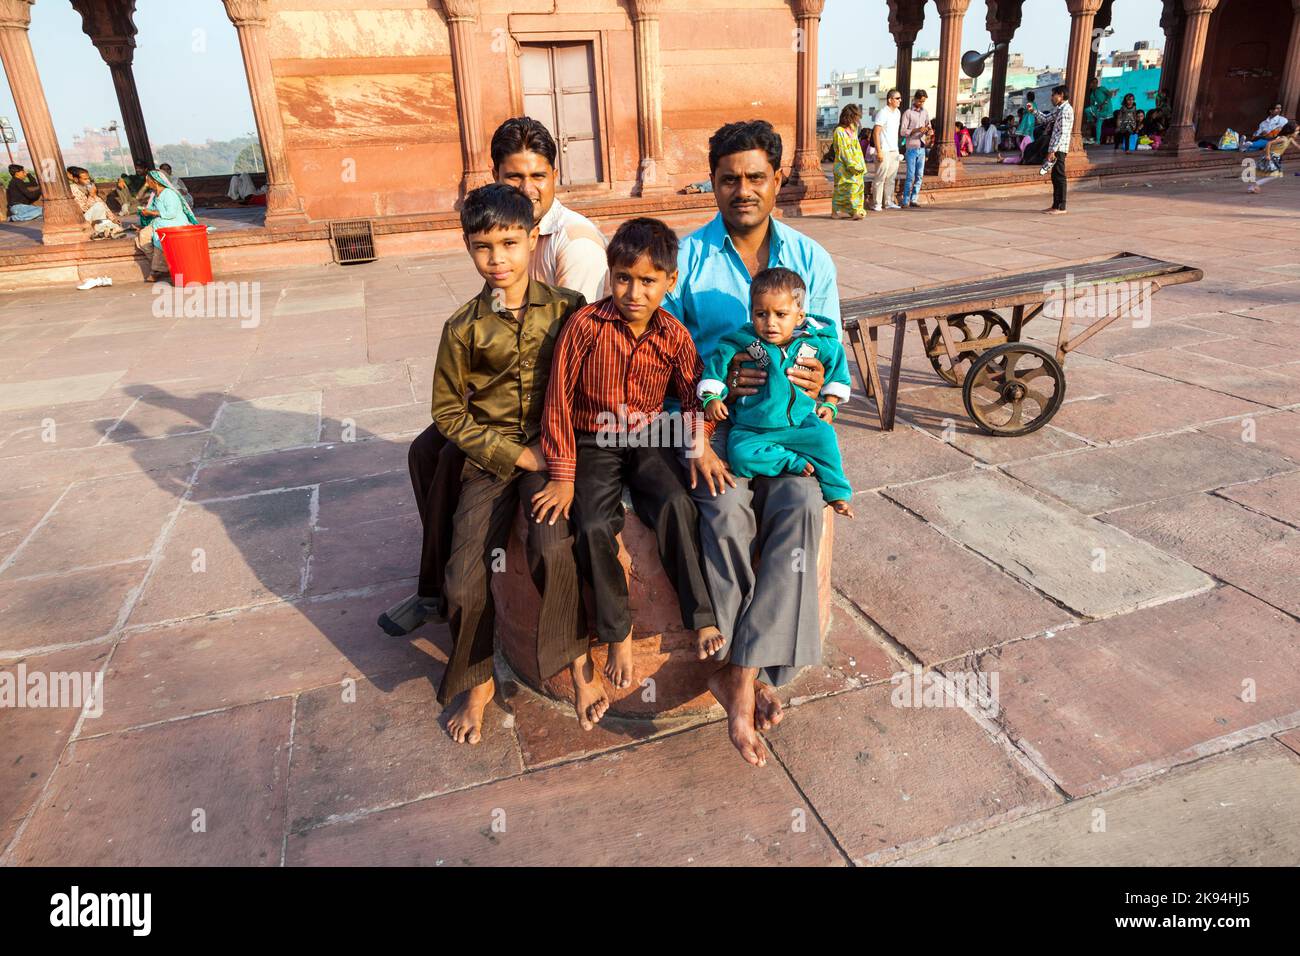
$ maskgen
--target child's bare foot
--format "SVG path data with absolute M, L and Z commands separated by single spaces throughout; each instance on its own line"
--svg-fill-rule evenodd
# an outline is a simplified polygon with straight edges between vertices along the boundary
M 731 741 L 744 759 L 752 765 L 761 767 L 766 765 L 767 753 L 755 728 L 755 685 L 756 669 L 727 664 L 711 675 L 708 681 L 709 689 L 726 710 L 728 715 L 728 730 Z
M 783 708 L 773 688 L 758 680 L 754 680 L 755 700 L 755 722 L 758 729 L 765 731 L 770 729 L 783 719 Z
M 831 507 L 836 513 L 851 518 L 855 516 L 849 500 L 839 500 L 830 502 Z
M 815 469 L 811 462 L 806 462 L 803 468 L 800 472 L 801 475 L 806 477 L 814 475 Z
M 696 631 L 696 644 L 697 656 L 699 660 L 705 660 L 721 649 L 725 642 L 722 634 L 716 626 L 707 626 Z
M 460 704 L 448 715 L 447 730 L 452 739 L 458 743 L 478 744 L 481 739 L 481 730 L 484 711 L 495 692 L 494 680 L 490 678 L 484 682 L 471 688 L 463 696 Z
M 570 670 L 575 688 L 575 708 L 580 726 L 589 732 L 603 716 L 608 708 L 609 702 L 602 683 L 597 675 L 589 652 L 571 663 Z
M 631 640 L 630 636 L 619 642 L 607 644 L 607 660 L 604 670 L 604 674 L 616 689 L 623 689 L 631 686 L 634 669 L 633 665 Z

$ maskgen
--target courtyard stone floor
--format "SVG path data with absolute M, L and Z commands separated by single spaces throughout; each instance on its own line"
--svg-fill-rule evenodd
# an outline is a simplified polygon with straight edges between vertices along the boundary
M 794 221 L 835 255 L 844 297 L 1130 250 L 1203 268 L 1204 281 L 1159 292 L 1148 324 L 1119 321 L 1068 358 L 1066 403 L 1051 425 L 1025 438 L 987 438 L 965 418 L 960 394 L 933 376 L 914 330 L 906 340 L 898 429 L 884 435 L 859 395 L 838 425 L 858 518 L 836 525 L 833 615 L 823 662 L 786 689 L 786 720 L 766 736 L 775 759 L 753 770 L 732 751 L 719 712 L 667 726 L 616 720 L 584 735 L 568 710 L 506 680 L 477 748 L 450 742 L 434 697 L 448 647 L 446 627 L 429 625 L 408 641 L 387 639 L 374 624 L 378 611 L 412 591 L 420 537 L 405 464 L 408 441 L 429 423 L 430 372 L 443 319 L 481 285 L 463 253 L 223 277 L 256 283 L 258 320 L 179 314 L 143 284 L 11 294 L 0 300 L 0 669 L 12 673 L 103 672 L 102 716 L 67 706 L 0 709 L 0 863 L 33 864 L 1297 864 L 1300 860 L 1300 334 L 1300 180 L 1271 181 L 1252 197 L 1238 180 L 1224 177 L 1073 192 L 1070 216 L 1045 218 L 1046 192 L 839 221 L 814 216 Z M 997 706 L 898 706 L 891 675 L 914 668 L 997 679 Z M 1032 333 L 1055 340 L 1043 319 Z

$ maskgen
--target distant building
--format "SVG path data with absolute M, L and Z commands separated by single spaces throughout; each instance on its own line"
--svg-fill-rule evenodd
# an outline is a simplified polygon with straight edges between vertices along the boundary
M 1152 49 L 1146 41 L 1138 41 L 1132 50 L 1114 52 L 1109 59 L 1109 66 L 1122 70 L 1136 70 L 1162 66 L 1163 60 L 1163 51 L 1159 49 Z

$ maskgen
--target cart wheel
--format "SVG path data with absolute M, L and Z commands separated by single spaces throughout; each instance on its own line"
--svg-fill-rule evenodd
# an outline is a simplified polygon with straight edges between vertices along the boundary
M 1009 338 L 1010 330 L 1008 323 L 994 311 L 979 311 L 950 316 L 937 320 L 949 326 L 959 346 L 963 342 L 989 338 L 994 336 L 995 330 L 1001 333 L 1001 337 L 1004 342 Z M 961 381 L 954 366 L 949 363 L 940 329 L 936 326 L 927 343 L 927 351 L 930 362 L 935 372 L 950 385 L 959 385 Z M 961 349 L 958 354 L 958 363 L 973 360 L 986 350 L 988 346 L 972 349 Z
M 1053 355 L 1038 347 L 1020 343 L 1012 343 L 991 348 L 974 360 L 963 385 L 963 399 L 968 414 L 984 432 L 998 436 L 1013 436 L 1027 434 L 1041 428 L 1055 415 L 1063 401 L 1065 390 L 1064 371 Z

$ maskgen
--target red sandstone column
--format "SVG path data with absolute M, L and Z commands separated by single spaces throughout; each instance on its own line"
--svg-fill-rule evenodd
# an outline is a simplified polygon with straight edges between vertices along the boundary
M 483 129 L 480 89 L 480 78 L 475 47 L 476 25 L 479 15 L 479 0 L 443 0 L 449 30 L 456 102 L 459 119 L 463 170 L 461 185 L 462 196 L 472 190 L 492 182 L 490 161 Z
M 88 35 L 110 69 L 133 161 L 153 168 L 153 158 L 132 67 L 136 30 L 133 20 L 136 0 L 71 0 L 73 7 L 81 14 L 84 33 Z
M 81 241 L 87 235 L 87 226 L 69 190 L 65 167 L 34 58 L 28 33 L 32 0 L 0 0 L 0 57 L 18 113 L 27 148 L 32 158 L 36 175 L 41 184 L 43 197 L 42 240 L 47 244 Z
M 1167 140 L 1169 150 L 1181 153 L 1193 153 L 1197 150 L 1194 114 L 1211 16 L 1219 0 L 1183 0 L 1186 18 L 1179 66 L 1172 125 Z
M 636 194 L 642 196 L 670 192 L 664 163 L 662 121 L 662 67 L 660 59 L 659 20 L 663 0 L 629 0 L 636 52 L 638 125 L 641 154 Z
M 293 183 L 285 149 L 285 135 L 275 87 L 267 36 L 269 0 L 223 0 L 228 16 L 236 28 L 243 56 L 255 120 L 262 151 L 267 181 L 267 207 L 265 222 L 267 226 L 306 222 L 307 218 Z
M 1074 110 L 1074 123 L 1069 148 L 1071 168 L 1075 169 L 1089 161 L 1083 146 L 1083 112 L 1087 91 L 1088 69 L 1094 40 L 1093 29 L 1095 16 L 1101 5 L 1102 0 L 1066 0 L 1071 17 L 1070 45 L 1068 50 L 1065 82 L 1069 90 L 1069 98 Z
M 1283 80 L 1279 102 L 1283 104 L 1283 114 L 1294 122 L 1296 118 L 1296 111 L 1300 96 L 1300 0 L 1293 0 L 1293 15 L 1288 50 L 1284 68 Z
M 999 47 L 994 54 L 993 61 L 989 115 L 995 124 L 1003 120 L 1006 95 L 1006 84 L 1010 52 L 1010 44 L 1021 23 L 1023 0 L 990 0 L 987 7 L 986 26 L 995 45 Z
M 924 17 L 924 0 L 889 0 L 889 29 L 896 43 L 896 74 L 895 85 L 903 95 L 903 109 L 910 108 L 914 91 L 911 82 L 912 64 L 915 39 L 923 25 Z
M 827 192 L 828 185 L 821 168 L 816 135 L 817 55 L 819 23 L 825 0 L 790 0 L 798 31 L 796 35 L 797 56 L 796 111 L 796 148 L 790 179 L 791 183 Z
M 927 159 L 927 172 L 942 174 L 945 161 L 950 161 L 949 166 L 954 176 L 958 168 L 954 138 L 960 71 L 962 22 L 971 0 L 936 0 L 941 20 L 940 56 L 937 95 L 934 112 L 937 147 L 930 150 Z
M 1165 34 L 1166 40 L 1162 58 L 1162 70 L 1159 90 L 1165 94 L 1171 109 L 1179 68 L 1185 19 L 1181 0 L 1164 0 L 1160 25 Z

